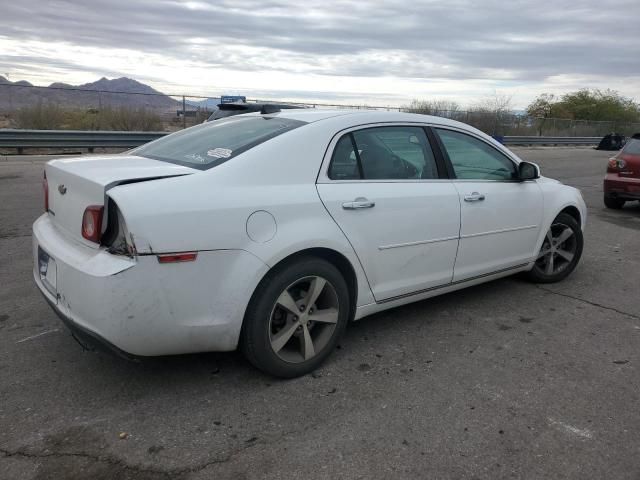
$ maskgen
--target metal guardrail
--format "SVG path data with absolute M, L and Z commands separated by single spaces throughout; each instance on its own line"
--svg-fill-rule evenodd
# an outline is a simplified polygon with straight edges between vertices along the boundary
M 168 132 L 99 131 L 49 130 L 0 129 L 0 147 L 17 149 L 19 154 L 22 154 L 25 148 L 86 148 L 91 152 L 96 148 L 131 148 L 144 144 L 168 134 Z M 547 137 L 525 136 L 504 136 L 499 139 L 506 145 L 591 145 L 598 144 L 601 139 L 600 137 Z
M 0 147 L 17 149 L 20 155 L 25 148 L 86 148 L 91 152 L 96 148 L 129 148 L 139 146 L 166 135 L 168 132 L 143 132 L 121 131 L 88 131 L 66 130 L 44 130 L 0 129 Z

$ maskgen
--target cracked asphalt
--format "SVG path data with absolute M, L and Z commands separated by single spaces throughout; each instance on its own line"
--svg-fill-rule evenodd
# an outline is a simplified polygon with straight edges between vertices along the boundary
M 602 203 L 602 179 L 608 153 L 586 148 L 515 148 L 523 158 L 539 163 L 544 174 L 580 188 L 590 209 L 583 258 L 576 272 L 562 283 L 537 286 L 513 277 L 381 313 L 351 325 L 334 356 L 315 374 L 288 381 L 272 379 L 251 368 L 238 353 L 206 354 L 154 359 L 137 364 L 81 350 L 37 292 L 31 278 L 31 224 L 42 210 L 41 180 L 43 160 L 36 157 L 0 157 L 0 479 L 237 479 L 288 478 L 591 479 L 640 479 L 640 204 L 631 204 L 621 211 L 606 210 Z

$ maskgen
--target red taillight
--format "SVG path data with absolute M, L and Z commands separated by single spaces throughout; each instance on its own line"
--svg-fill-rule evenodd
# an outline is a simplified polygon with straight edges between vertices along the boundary
M 86 239 L 99 244 L 101 235 L 102 219 L 104 207 L 94 205 L 86 208 L 82 220 L 82 236 Z
M 43 186 L 44 200 L 44 208 L 45 212 L 49 212 L 49 198 L 48 200 L 49 194 L 48 183 L 46 175 L 46 171 L 45 170 L 44 174 L 42 186 Z
M 615 172 L 623 169 L 626 167 L 626 163 L 624 160 L 614 157 L 609 159 L 608 164 L 608 170 L 611 171 Z
M 197 256 L 197 252 L 182 252 L 184 253 L 161 254 L 157 256 L 159 263 L 172 263 L 194 261 Z

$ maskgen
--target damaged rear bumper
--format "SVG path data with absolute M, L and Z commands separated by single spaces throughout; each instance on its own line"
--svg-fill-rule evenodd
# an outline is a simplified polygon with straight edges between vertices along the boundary
M 74 322 L 70 317 L 66 316 L 48 296 L 42 293 L 47 302 L 71 333 L 74 338 L 80 344 L 84 350 L 93 351 L 99 351 L 111 354 L 130 361 L 137 361 L 141 358 L 128 353 L 120 349 L 107 340 L 96 333 Z
M 33 232 L 34 279 L 37 286 L 61 319 L 81 337 L 126 357 L 167 355 L 211 351 L 228 351 L 236 348 L 247 303 L 258 283 L 269 268 L 255 256 L 243 250 L 219 250 L 198 252 L 196 261 L 161 265 L 155 255 L 144 255 L 133 259 L 109 253 L 103 249 L 94 249 L 78 242 L 59 231 L 45 214 L 34 223 Z M 39 262 L 39 250 L 46 252 L 45 258 L 50 258 L 55 271 L 43 276 Z

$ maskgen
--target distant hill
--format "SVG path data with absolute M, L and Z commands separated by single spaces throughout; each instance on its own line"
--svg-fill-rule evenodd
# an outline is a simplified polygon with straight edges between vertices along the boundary
M 0 75 L 0 110 L 12 110 L 41 103 L 53 103 L 66 108 L 94 108 L 98 109 L 104 106 L 120 107 L 125 106 L 136 108 L 146 108 L 156 110 L 174 110 L 181 108 L 181 103 L 149 86 L 135 80 L 125 77 L 113 79 L 102 78 L 95 82 L 76 86 L 58 82 L 54 83 L 47 87 L 34 87 L 29 82 L 23 81 L 12 82 Z
M 220 97 L 212 97 L 197 101 L 195 100 L 191 100 L 187 99 L 185 104 L 195 107 L 208 110 L 209 111 L 214 111 L 218 109 L 218 105 L 221 101 Z

